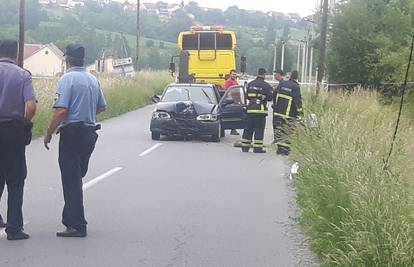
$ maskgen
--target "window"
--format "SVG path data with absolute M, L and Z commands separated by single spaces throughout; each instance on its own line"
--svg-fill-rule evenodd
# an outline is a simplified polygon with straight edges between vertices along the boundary
M 232 38 L 231 34 L 226 34 L 211 32 L 204 32 L 188 35 L 183 35 L 183 50 L 198 50 L 199 45 L 198 44 L 200 38 L 200 50 L 212 50 L 216 49 L 221 50 L 233 50 L 233 45 Z
M 209 87 L 169 87 L 166 91 L 162 99 L 162 102 L 172 102 L 187 101 L 191 101 L 203 103 L 217 104 L 217 99 L 213 88 Z
M 236 87 L 229 89 L 229 90 L 226 95 L 226 100 L 233 100 L 234 102 L 234 104 L 245 104 L 244 97 L 243 87 Z

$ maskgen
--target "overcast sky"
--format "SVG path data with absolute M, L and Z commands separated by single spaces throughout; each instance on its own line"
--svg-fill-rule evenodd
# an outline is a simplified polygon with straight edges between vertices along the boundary
M 275 11 L 287 13 L 298 13 L 303 17 L 312 14 L 316 7 L 316 3 L 321 1 L 315 0 L 237 0 L 239 1 L 231 0 L 196 0 L 199 5 L 203 7 L 212 7 L 216 8 L 227 9 L 229 6 L 236 5 L 240 8 L 246 9 L 266 11 Z M 169 3 L 180 3 L 182 0 L 162 0 Z M 159 0 L 141 0 L 141 3 L 146 2 L 156 2 Z M 186 4 L 189 2 L 188 0 L 183 2 Z

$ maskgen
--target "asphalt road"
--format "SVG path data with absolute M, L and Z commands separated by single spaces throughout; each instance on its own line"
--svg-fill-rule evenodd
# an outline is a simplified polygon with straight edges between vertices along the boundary
M 29 172 L 26 184 L 24 205 L 25 229 L 32 237 L 27 241 L 6 241 L 4 232 L 0 233 L 0 266 L 159 266 L 164 267 L 189 266 L 314 266 L 311 255 L 295 222 L 294 198 L 286 174 L 289 169 L 288 163 L 273 153 L 263 154 L 245 154 L 231 145 L 238 137 L 226 136 L 221 143 L 209 143 L 201 141 L 151 141 L 149 133 L 149 119 L 153 107 L 147 107 L 104 122 L 96 149 L 91 160 L 90 169 L 85 181 L 85 206 L 88 223 L 88 237 L 84 239 L 64 239 L 55 237 L 55 232 L 64 228 L 60 223 L 63 198 L 57 159 L 57 136 L 52 141 L 53 145 L 51 151 L 44 150 L 41 140 L 34 140 L 27 153 Z M 0 207 L 1 214 L 5 215 L 5 199 L 8 194 L 4 194 Z M 265 142 L 270 143 L 270 128 Z

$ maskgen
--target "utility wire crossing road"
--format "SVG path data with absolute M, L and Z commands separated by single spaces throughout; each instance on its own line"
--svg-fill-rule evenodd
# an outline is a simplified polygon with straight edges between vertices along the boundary
M 162 141 L 155 143 L 150 139 L 149 122 L 153 107 L 150 106 L 104 122 L 95 152 L 91 158 L 89 172 L 83 184 L 86 216 L 88 223 L 88 237 L 81 239 L 56 238 L 55 233 L 63 228 L 60 221 L 63 199 L 57 156 L 58 136 L 53 137 L 51 151 L 44 150 L 41 140 L 36 140 L 28 148 L 27 156 L 29 173 L 26 183 L 24 204 L 25 230 L 32 236 L 29 240 L 12 242 L 5 239 L 4 230 L 0 236 L 0 266 L 28 266 L 32 267 L 65 266 L 157 266 L 165 267 L 182 266 L 283 266 L 314 266 L 311 255 L 294 221 L 295 213 L 293 195 L 289 187 L 288 173 L 289 167 L 283 159 L 272 153 L 264 154 L 243 153 L 231 145 L 238 137 L 228 136 L 219 143 L 208 143 L 201 141 Z M 5 215 L 5 193 L 0 205 L 1 214 Z M 266 144 L 271 142 L 269 127 Z

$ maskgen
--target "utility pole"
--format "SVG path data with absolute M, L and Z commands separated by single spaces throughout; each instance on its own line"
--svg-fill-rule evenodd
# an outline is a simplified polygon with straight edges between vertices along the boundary
M 296 70 L 299 71 L 300 67 L 300 57 L 301 49 L 301 45 L 302 44 L 298 43 L 298 47 L 297 58 L 297 65 Z
M 285 48 L 285 41 L 282 41 L 282 47 L 281 62 L 281 70 L 284 70 L 284 64 Z
M 302 66 L 301 75 L 301 80 L 302 84 L 304 82 L 305 74 L 306 57 L 306 48 L 307 50 L 306 40 L 305 40 L 303 45 L 302 58 L 302 64 L 301 68 Z
M 310 56 L 309 71 L 309 75 L 308 80 L 310 84 L 312 82 L 313 66 L 313 51 L 314 53 L 313 46 L 313 41 L 314 29 L 312 24 L 312 31 L 310 36 L 310 40 L 309 44 L 310 48 Z
M 328 24 L 328 18 L 329 4 L 329 0 L 324 0 L 323 5 L 322 23 L 321 28 L 321 38 L 320 51 L 318 69 L 317 83 L 316 90 L 316 95 L 320 94 L 320 90 L 321 84 L 325 73 L 325 69 L 326 47 L 327 36 Z
M 25 0 L 20 0 L 19 19 L 19 42 L 18 61 L 18 65 L 23 68 L 24 62 L 24 54 L 25 34 Z
M 137 0 L 137 14 L 136 23 L 137 21 L 136 30 L 136 51 L 135 66 L 137 73 L 139 70 L 139 58 L 140 36 L 140 0 Z
M 277 44 L 275 39 L 274 48 L 274 56 L 273 67 L 273 71 L 275 71 L 277 66 L 276 67 L 277 55 Z

